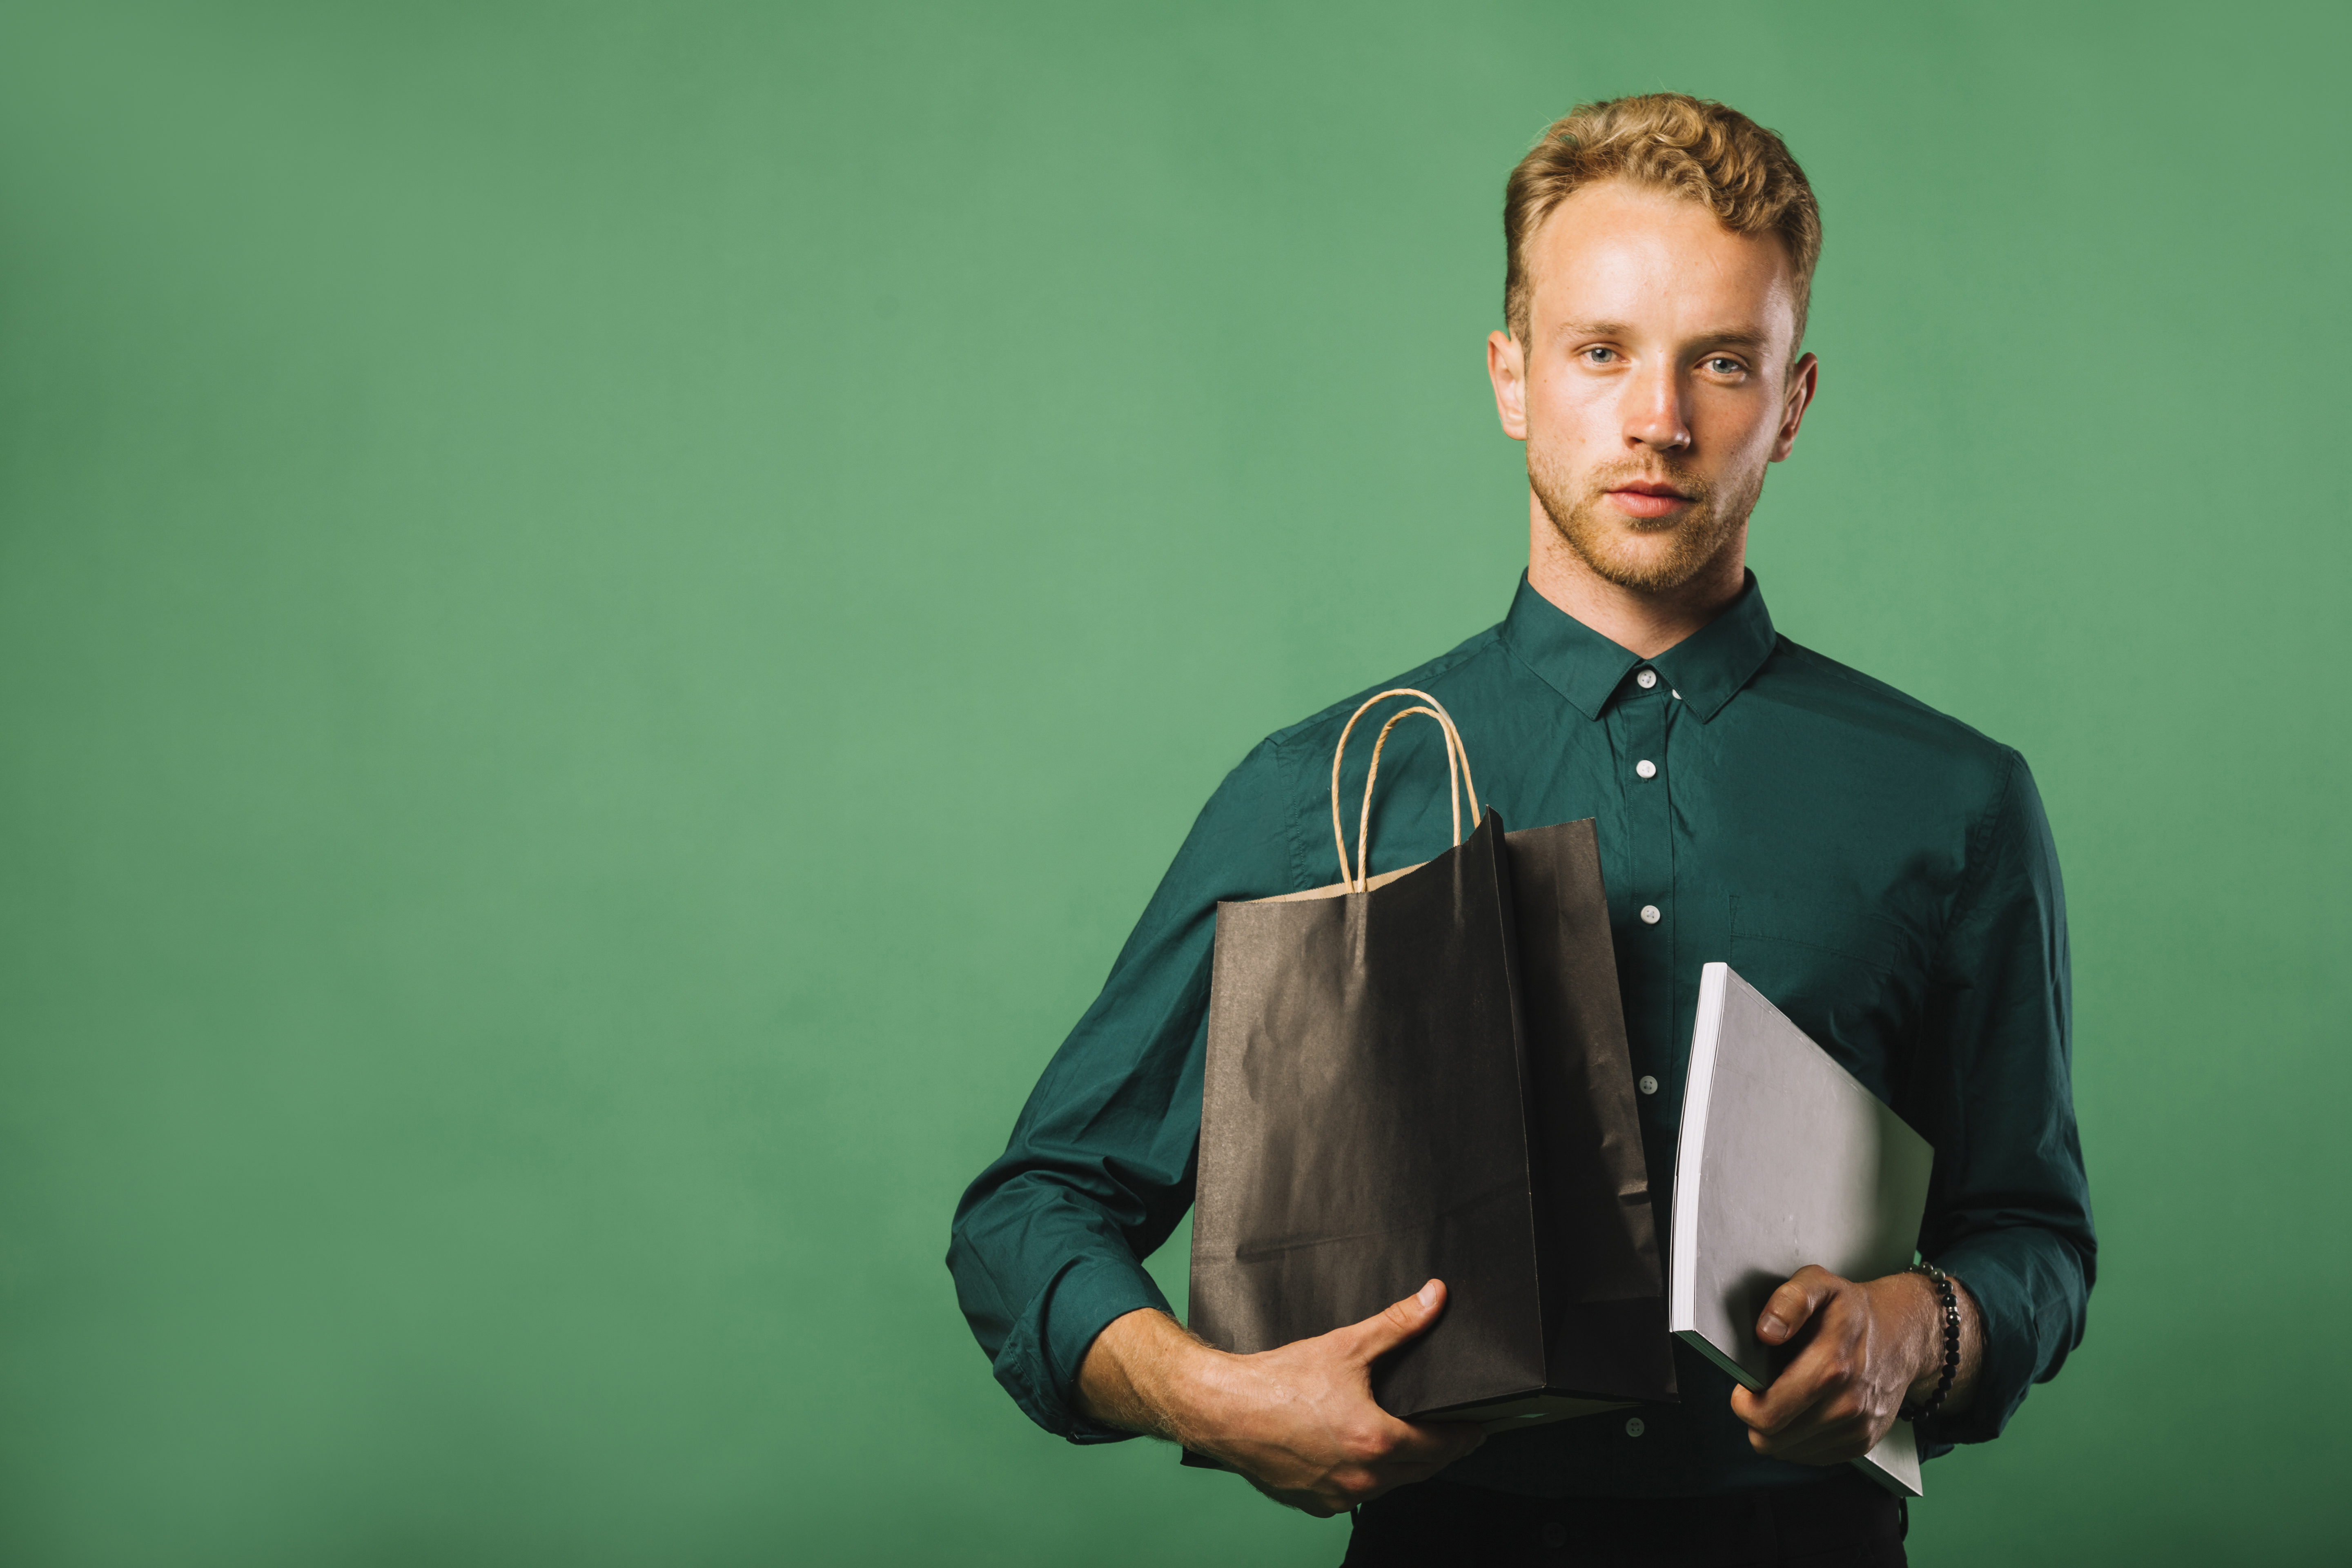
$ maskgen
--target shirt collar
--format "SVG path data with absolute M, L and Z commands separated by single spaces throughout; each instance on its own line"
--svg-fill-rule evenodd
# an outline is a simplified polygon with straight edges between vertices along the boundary
M 1701 722 L 1710 721 L 1759 669 L 1774 648 L 1776 635 L 1753 573 L 1748 573 L 1741 593 L 1708 625 L 1656 658 L 1645 660 L 1565 614 L 1532 587 L 1524 574 L 1500 634 L 1507 648 L 1588 719 L 1598 719 L 1633 671 L 1644 666 L 1654 668 Z

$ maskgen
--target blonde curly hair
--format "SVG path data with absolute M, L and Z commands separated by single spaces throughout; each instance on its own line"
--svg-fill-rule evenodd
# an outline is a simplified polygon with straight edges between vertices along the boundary
M 1614 178 L 1678 194 L 1706 205 L 1727 229 L 1739 234 L 1776 233 L 1794 263 L 1797 342 L 1802 342 L 1812 275 L 1822 245 L 1822 223 L 1811 186 L 1780 136 L 1721 103 L 1676 93 L 1653 93 L 1584 104 L 1549 127 L 1513 170 L 1507 184 L 1504 216 L 1507 258 L 1504 304 L 1507 330 L 1522 344 L 1528 342 L 1533 283 L 1525 250 L 1531 238 L 1561 200 L 1586 184 Z

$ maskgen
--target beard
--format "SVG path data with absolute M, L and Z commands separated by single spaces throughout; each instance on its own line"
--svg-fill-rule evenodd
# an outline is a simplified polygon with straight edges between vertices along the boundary
M 1528 450 L 1530 486 L 1559 539 L 1604 581 L 1633 590 L 1654 593 L 1680 588 L 1718 557 L 1749 516 L 1763 487 L 1764 468 L 1710 482 L 1666 459 L 1626 460 L 1576 473 L 1531 443 Z M 1611 489 L 1636 480 L 1669 483 L 1691 501 L 1679 514 L 1654 521 L 1631 517 L 1606 501 Z M 1663 540 L 1663 547 L 1641 548 L 1640 543 Z

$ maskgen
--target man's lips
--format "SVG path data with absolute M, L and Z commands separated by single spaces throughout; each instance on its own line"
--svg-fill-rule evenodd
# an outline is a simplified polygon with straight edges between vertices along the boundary
M 1625 512 L 1636 518 L 1654 519 L 1664 517 L 1692 503 L 1692 500 L 1672 485 L 1662 481 L 1633 480 L 1612 487 L 1605 493 Z

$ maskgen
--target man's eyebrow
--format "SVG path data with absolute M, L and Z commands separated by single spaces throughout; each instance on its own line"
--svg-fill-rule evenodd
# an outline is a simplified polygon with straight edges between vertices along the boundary
M 1769 346 L 1770 334 L 1763 330 L 1752 328 L 1726 328 L 1696 335 L 1690 342 L 1693 346 L 1716 347 L 1734 347 L 1759 350 Z M 1628 323 L 1610 321 L 1564 321 L 1554 329 L 1559 334 L 1572 337 L 1621 339 L 1638 335 L 1636 329 Z

